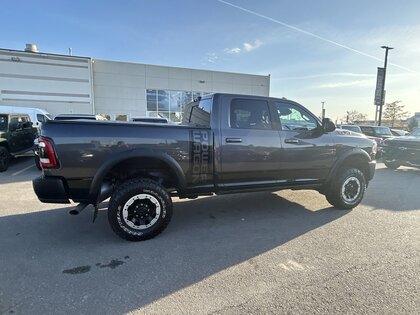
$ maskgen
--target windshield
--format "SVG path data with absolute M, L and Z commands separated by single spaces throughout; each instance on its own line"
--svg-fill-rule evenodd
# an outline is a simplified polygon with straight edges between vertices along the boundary
M 392 136 L 392 134 L 389 128 L 387 127 L 375 127 L 375 132 L 377 135 L 381 135 L 388 136 L 386 135 Z
M 0 115 L 0 132 L 3 131 L 7 131 L 7 125 L 8 121 L 7 120 L 7 116 L 5 115 Z
M 352 131 L 357 133 L 361 133 L 362 132 L 360 128 L 361 127 L 348 125 L 344 125 L 340 127 L 343 129 L 344 129 Z

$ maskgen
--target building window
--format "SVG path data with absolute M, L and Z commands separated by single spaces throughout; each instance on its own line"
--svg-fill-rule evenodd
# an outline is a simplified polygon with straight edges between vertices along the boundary
M 174 122 L 178 122 L 182 121 L 182 116 L 184 109 L 185 105 L 196 99 L 200 96 L 203 96 L 212 93 L 206 92 L 201 92 L 169 90 L 164 90 L 146 89 L 147 107 L 147 115 L 151 117 L 162 117 Z
M 114 120 L 119 121 L 127 121 L 128 116 L 125 114 L 119 114 L 121 115 L 116 115 L 116 119 Z

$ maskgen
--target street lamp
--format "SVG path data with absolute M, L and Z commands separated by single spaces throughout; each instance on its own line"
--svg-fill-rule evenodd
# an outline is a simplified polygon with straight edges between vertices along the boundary
M 322 121 L 325 117 L 325 110 L 324 106 L 326 102 L 325 101 L 321 101 L 322 105 L 322 114 L 321 112 Z
M 382 49 L 385 49 L 385 54 L 384 69 L 384 73 L 383 84 L 381 94 L 381 102 L 379 108 L 378 126 L 381 126 L 382 114 L 382 110 L 384 102 L 384 96 L 385 82 L 387 65 L 388 51 L 394 49 L 394 48 L 386 46 L 381 46 Z

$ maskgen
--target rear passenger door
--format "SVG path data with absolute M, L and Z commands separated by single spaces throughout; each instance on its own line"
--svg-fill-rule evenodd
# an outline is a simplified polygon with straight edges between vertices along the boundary
M 9 128 L 9 140 L 11 151 L 12 152 L 16 152 L 21 150 L 23 146 L 22 128 L 21 127 L 20 118 L 21 117 L 12 115 L 11 117 L 10 115 Z
M 228 189 L 237 187 L 240 188 L 249 185 L 255 188 L 258 185 L 272 185 L 278 177 L 279 168 L 278 159 L 281 146 L 278 131 L 273 125 L 272 114 L 267 100 L 256 98 L 233 98 L 223 103 L 224 110 L 221 116 L 221 143 L 220 154 L 221 170 L 219 170 L 220 186 Z
M 30 120 L 29 116 L 27 115 L 23 115 L 19 117 L 22 125 L 22 135 L 21 133 L 22 141 L 22 150 L 28 149 L 32 147 L 33 147 L 33 142 L 35 138 L 34 133 L 33 123 Z

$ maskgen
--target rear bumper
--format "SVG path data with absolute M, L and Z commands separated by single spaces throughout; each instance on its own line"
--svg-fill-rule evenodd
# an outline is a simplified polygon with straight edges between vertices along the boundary
M 68 195 L 63 181 L 61 178 L 41 176 L 33 180 L 33 188 L 38 198 L 41 202 L 48 203 L 70 203 Z
M 374 160 L 369 162 L 368 161 L 369 168 L 368 181 L 372 180 L 374 176 L 376 168 L 376 161 Z

